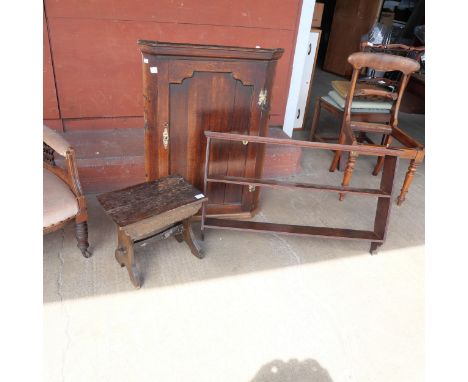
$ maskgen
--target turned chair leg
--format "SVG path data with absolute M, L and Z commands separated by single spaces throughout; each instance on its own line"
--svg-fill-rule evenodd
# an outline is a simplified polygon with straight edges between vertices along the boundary
M 334 157 L 330 166 L 329 171 L 332 172 L 336 171 L 337 168 L 340 161 L 341 153 L 341 151 L 337 151 L 339 150 L 335 151 Z M 338 142 L 339 144 L 343 144 L 345 141 L 345 136 L 340 131 L 340 134 Z
M 81 252 L 85 258 L 88 258 L 93 254 L 88 250 L 89 246 L 88 239 L 88 228 L 87 221 L 83 221 L 85 222 L 76 223 L 75 228 L 76 237 L 78 244 L 77 242 L 77 246 L 81 251 Z
M 349 153 L 349 156 L 344 175 L 343 179 L 342 184 L 343 187 L 347 187 L 349 185 L 355 165 L 355 163 L 357 159 L 357 155 L 353 153 Z M 341 201 L 345 198 L 345 193 L 340 193 L 339 198 L 340 202 Z
M 413 180 L 416 170 L 420 163 L 413 159 L 411 161 L 406 174 L 402 188 L 400 194 L 397 199 L 397 205 L 400 206 L 405 200 L 406 195 Z
M 383 166 L 384 161 L 384 157 L 382 156 L 380 157 L 378 157 L 376 165 L 373 171 L 372 175 L 377 176 L 380 172 Z M 390 135 L 384 135 L 382 142 L 382 145 L 388 147 L 391 143 L 392 139 Z
M 316 101 L 314 111 L 311 127 L 310 131 L 309 140 L 314 142 L 315 138 L 315 133 L 317 129 L 318 125 L 319 117 L 320 117 L 321 105 L 320 99 L 319 97 Z

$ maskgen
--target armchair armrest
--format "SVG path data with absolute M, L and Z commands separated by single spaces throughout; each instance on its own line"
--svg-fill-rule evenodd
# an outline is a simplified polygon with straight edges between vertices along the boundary
M 44 125 L 43 126 L 43 142 L 45 143 L 61 156 L 66 157 L 67 150 L 72 149 L 70 145 L 63 137 L 53 130 Z
M 85 207 L 84 197 L 79 178 L 78 173 L 75 156 L 75 151 L 65 139 L 53 130 L 44 125 L 43 130 L 44 156 L 43 167 L 57 176 L 68 185 L 77 198 L 80 206 L 80 210 Z M 54 155 L 55 152 L 64 157 L 65 157 L 65 168 L 60 167 L 55 164 Z

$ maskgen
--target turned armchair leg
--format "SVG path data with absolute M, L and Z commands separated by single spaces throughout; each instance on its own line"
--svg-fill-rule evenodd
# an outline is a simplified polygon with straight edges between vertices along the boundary
M 316 100 L 313 117 L 311 127 L 309 138 L 310 141 L 314 141 L 320 115 L 321 104 L 320 99 L 320 98 Z
M 88 258 L 92 255 L 90 251 L 88 250 L 89 246 L 88 239 L 88 228 L 87 221 L 83 221 L 85 222 L 76 223 L 75 228 L 77 243 L 78 241 L 77 246 L 81 251 L 84 257 Z
M 357 155 L 353 153 L 349 153 L 348 161 L 346 167 L 342 183 L 342 186 L 345 187 L 349 185 L 355 165 L 357 159 Z M 344 199 L 345 195 L 345 193 L 340 193 L 339 198 L 340 202 Z
M 411 161 L 406 174 L 402 188 L 400 194 L 397 199 L 397 205 L 400 206 L 405 200 L 406 195 L 413 180 L 416 170 L 420 163 L 413 159 Z

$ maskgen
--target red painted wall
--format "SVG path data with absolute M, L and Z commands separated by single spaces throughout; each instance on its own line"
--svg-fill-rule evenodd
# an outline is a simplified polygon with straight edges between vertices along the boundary
M 285 111 L 301 0 L 272 0 L 268 1 L 234 0 L 99 0 L 45 0 L 45 10 L 49 35 L 44 25 L 44 119 L 63 119 L 64 130 L 116 127 L 141 127 L 143 110 L 141 91 L 142 87 L 141 58 L 136 43 L 137 39 L 150 39 L 163 41 L 246 46 L 279 47 L 284 48 L 285 52 L 278 65 L 273 96 L 270 123 L 274 125 L 282 124 Z M 48 39 L 53 58 L 49 55 Z M 52 63 L 55 71 L 55 82 L 53 76 Z
M 43 117 L 48 125 L 54 125 L 50 127 L 61 129 L 61 122 L 56 91 L 52 63 L 47 25 L 44 17 L 43 24 Z
M 67 138 L 76 149 L 79 174 L 85 192 L 98 192 L 115 189 L 144 181 L 143 110 L 141 56 L 136 42 L 139 38 L 173 42 L 178 42 L 273 48 L 285 48 L 284 54 L 278 63 L 272 100 L 270 125 L 282 125 L 285 111 L 302 0 L 265 0 L 261 1 L 243 0 L 44 0 L 44 120 L 48 126 L 63 131 Z M 102 129 L 114 129 L 111 133 Z

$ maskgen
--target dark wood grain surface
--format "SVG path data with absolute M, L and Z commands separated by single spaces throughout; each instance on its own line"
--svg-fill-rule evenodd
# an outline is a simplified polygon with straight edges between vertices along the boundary
M 181 175 L 172 175 L 157 180 L 132 186 L 124 189 L 99 195 L 97 198 L 106 212 L 120 228 L 165 212 L 193 203 L 200 204 L 208 199 L 205 197 L 198 199 L 194 197 L 202 193 L 183 179 Z
M 193 166 L 203 158 L 206 140 L 202 132 L 206 129 L 212 129 L 216 131 L 233 131 L 248 134 L 250 119 L 250 104 L 252 100 L 253 86 L 244 86 L 229 73 L 215 73 L 197 72 L 190 78 L 185 79 L 181 84 L 171 84 L 170 89 L 170 105 L 181 105 L 170 109 L 170 146 L 169 150 L 170 172 L 180 174 L 191 183 L 201 188 L 203 184 L 203 166 Z M 246 147 L 239 142 L 218 142 L 212 149 L 212 156 L 219 159 L 212 164 L 212 172 L 222 174 L 230 173 L 240 175 L 244 175 L 246 160 Z M 210 203 L 242 203 L 242 187 L 238 186 L 227 187 L 223 184 L 211 186 L 207 193 L 210 197 Z M 211 90 L 215 82 L 220 94 Z M 211 106 L 208 111 L 204 104 L 208 101 Z

